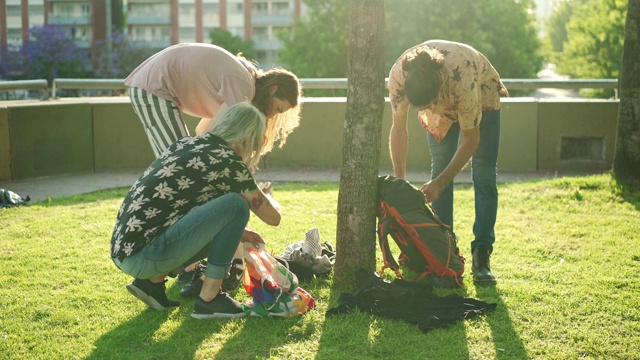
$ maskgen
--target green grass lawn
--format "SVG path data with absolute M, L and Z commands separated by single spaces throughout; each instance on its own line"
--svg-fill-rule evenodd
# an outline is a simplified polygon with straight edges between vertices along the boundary
M 302 284 L 316 299 L 317 307 L 303 316 L 287 319 L 269 318 L 199 321 L 189 317 L 195 301 L 186 299 L 178 310 L 157 313 L 125 291 L 131 278 L 116 269 L 109 257 L 110 237 L 117 210 L 127 189 L 117 189 L 0 210 L 0 358 L 7 359 L 433 359 L 640 359 L 640 196 L 638 188 L 621 188 L 605 175 L 500 184 L 500 205 L 492 267 L 499 280 L 497 287 L 476 287 L 471 280 L 470 269 L 473 210 L 473 191 L 467 186 L 456 187 L 456 230 L 463 255 L 468 259 L 465 288 L 453 290 L 438 290 L 439 294 L 455 293 L 499 304 L 493 313 L 424 334 L 413 325 L 356 312 L 327 318 L 324 312 L 337 305 L 339 293 L 332 289 L 331 278 Z M 302 241 L 308 228 L 319 227 L 322 240 L 335 244 L 338 185 L 326 183 L 276 184 L 274 195 L 283 205 L 283 220 L 279 228 L 271 228 L 252 219 L 250 226 L 264 236 L 271 251 L 279 255 L 286 245 Z M 178 299 L 179 287 L 171 280 L 167 283 L 169 296 Z M 249 297 L 240 287 L 233 294 L 241 301 Z

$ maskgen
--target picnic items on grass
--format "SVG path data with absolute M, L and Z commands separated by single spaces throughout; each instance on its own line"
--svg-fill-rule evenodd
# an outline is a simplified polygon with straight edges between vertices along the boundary
M 287 317 L 301 315 L 315 306 L 315 301 L 309 292 L 298 286 L 298 280 L 296 275 L 288 269 L 286 265 L 278 260 L 268 252 L 264 244 L 257 247 L 247 242 L 244 246 L 244 256 L 245 262 L 244 285 L 245 289 L 252 297 L 252 303 L 243 305 L 243 308 L 248 315 L 265 317 L 270 316 Z

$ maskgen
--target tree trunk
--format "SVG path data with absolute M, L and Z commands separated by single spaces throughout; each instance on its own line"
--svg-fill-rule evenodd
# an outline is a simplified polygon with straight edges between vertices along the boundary
M 342 163 L 338 204 L 338 213 L 336 243 L 336 263 L 334 269 L 334 284 L 338 287 L 344 287 L 353 284 L 353 274 L 357 269 L 362 268 L 368 271 L 373 271 L 375 267 L 376 231 L 376 218 L 375 210 L 377 195 L 377 178 L 380 153 L 382 120 L 385 103 L 384 99 L 385 89 L 384 81 L 385 29 L 383 0 L 351 0 L 349 20 L 349 65 L 346 115 L 343 139 Z
M 616 179 L 622 182 L 631 183 L 640 183 L 640 59 L 638 55 L 640 51 L 640 0 L 629 0 L 625 28 L 621 73 L 619 83 L 619 91 L 620 97 L 616 145 L 613 168 Z

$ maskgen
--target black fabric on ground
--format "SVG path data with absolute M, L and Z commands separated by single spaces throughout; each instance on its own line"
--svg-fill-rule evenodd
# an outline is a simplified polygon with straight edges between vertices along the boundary
M 327 316 L 343 314 L 356 309 L 360 311 L 389 318 L 401 320 L 418 326 L 420 330 L 426 333 L 431 330 L 449 326 L 460 320 L 469 319 L 494 310 L 498 304 L 492 304 L 471 298 L 466 298 L 456 294 L 441 297 L 432 293 L 431 287 L 423 283 L 396 280 L 392 282 L 382 279 L 376 274 L 370 274 L 363 270 L 359 270 L 356 274 L 356 280 L 357 290 L 351 294 L 341 294 L 339 298 L 339 305 L 327 311 Z

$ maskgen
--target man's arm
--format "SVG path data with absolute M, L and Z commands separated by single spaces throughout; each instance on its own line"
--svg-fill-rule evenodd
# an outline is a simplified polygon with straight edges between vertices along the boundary
M 480 135 L 479 126 L 468 130 L 461 130 L 463 138 L 459 147 L 448 165 L 441 174 L 429 182 L 423 185 L 421 190 L 425 195 L 427 202 L 433 202 L 438 198 L 445 187 L 454 180 L 455 176 L 464 168 L 475 152 L 480 142 Z
M 389 149 L 395 177 L 400 178 L 406 178 L 406 165 L 408 149 L 408 112 L 396 112 L 393 116 L 393 121 L 390 132 L 389 139 Z

